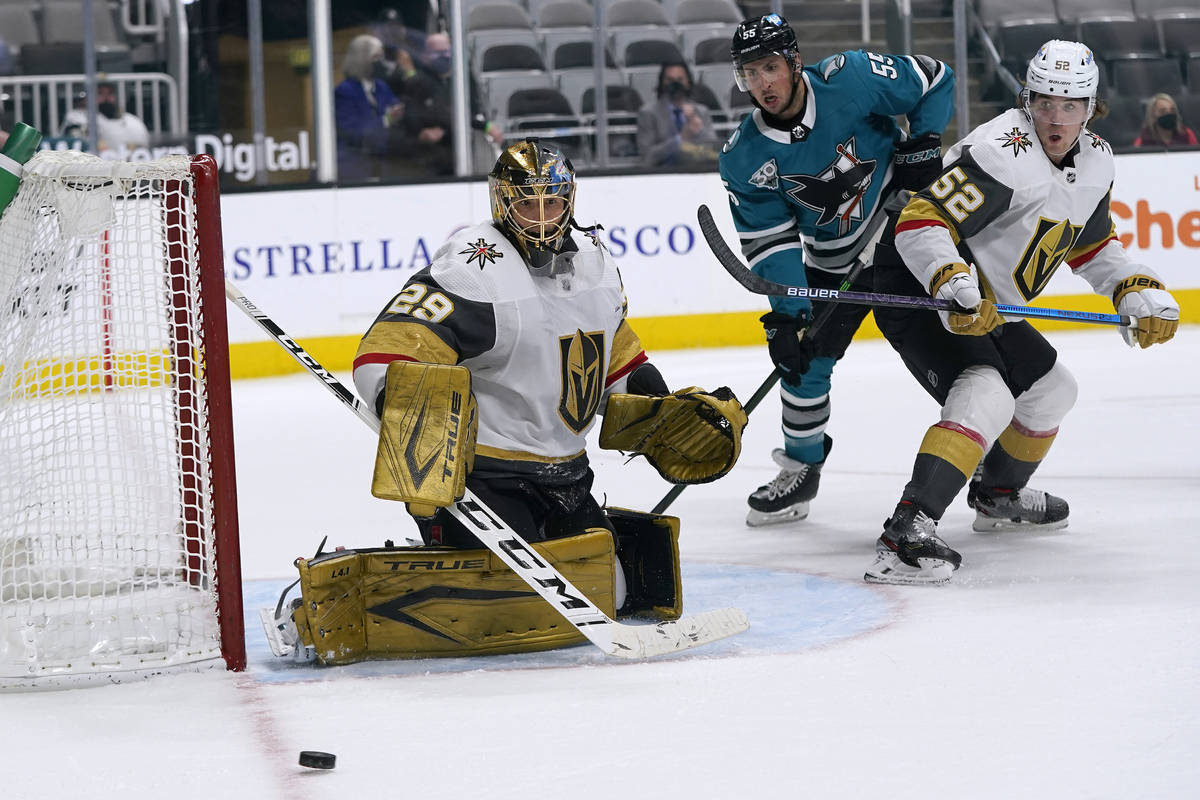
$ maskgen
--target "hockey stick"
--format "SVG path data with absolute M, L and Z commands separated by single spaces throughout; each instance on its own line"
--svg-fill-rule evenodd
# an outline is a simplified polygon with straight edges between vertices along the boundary
M 753 273 L 732 251 L 722 237 L 707 206 L 701 205 L 697 212 L 700 230 L 716 258 L 731 276 L 751 292 L 764 295 L 807 298 L 829 302 L 840 302 L 891 308 L 911 308 L 944 311 L 961 311 L 949 301 L 937 298 L 862 292 L 843 291 L 838 289 L 815 289 L 780 284 Z M 1126 315 L 996 304 L 999 315 L 1043 319 L 1053 319 L 1136 328 L 1136 318 Z
M 779 379 L 781 375 L 779 369 L 775 368 L 755 392 L 749 400 L 743 407 L 744 412 L 749 415 L 771 389 Z M 675 484 L 653 508 L 651 513 L 660 514 L 664 512 L 686 488 L 690 484 Z
M 772 389 L 782 376 L 781 372 L 776 366 L 743 407 L 747 417 Z M 670 489 L 653 509 L 651 513 L 660 514 L 664 512 L 686 488 L 688 484 L 677 484 Z M 834 310 L 834 306 L 831 302 L 824 307 L 804 333 L 805 337 L 810 337 L 824 325 Z M 846 291 L 866 265 L 860 260 L 856 259 L 854 265 L 840 286 L 838 291 Z
M 551 565 L 543 561 L 538 553 L 468 488 L 463 497 L 447 509 L 491 551 L 586 637 L 608 655 L 629 659 L 647 658 L 675 652 L 724 638 L 748 630 L 749 624 L 743 612 L 735 608 L 724 608 L 654 625 L 629 625 L 612 620 Z M 376 415 L 230 282 L 225 280 L 226 296 L 374 431 L 378 433 L 381 423 Z

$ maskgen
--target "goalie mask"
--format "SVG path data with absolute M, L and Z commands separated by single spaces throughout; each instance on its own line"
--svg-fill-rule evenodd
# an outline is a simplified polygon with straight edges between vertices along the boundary
M 542 277 L 570 271 L 572 262 L 565 251 L 571 250 L 568 234 L 572 225 L 576 184 L 573 166 L 558 147 L 531 138 L 510 145 L 503 150 L 489 176 L 489 192 L 494 223 L 523 254 L 531 270 Z
M 781 15 L 773 13 L 741 22 L 735 32 L 731 45 L 731 58 L 734 67 L 736 84 L 740 90 L 749 92 L 749 84 L 744 69 L 745 65 L 773 55 L 778 55 L 784 58 L 793 72 L 799 72 L 803 66 L 794 30 Z

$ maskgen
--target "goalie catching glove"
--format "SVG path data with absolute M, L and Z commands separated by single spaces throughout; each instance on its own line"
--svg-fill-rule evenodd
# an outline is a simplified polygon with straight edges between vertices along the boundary
M 476 402 L 471 389 L 471 375 L 466 367 L 404 361 L 389 363 L 386 375 L 385 396 L 371 493 L 378 498 L 405 501 L 411 514 L 420 517 L 431 517 L 438 507 L 448 506 L 464 495 L 466 477 L 473 467 L 477 424 Z
M 648 396 L 629 394 L 612 394 L 608 400 L 599 437 L 600 447 L 644 455 L 666 481 L 678 484 L 692 484 L 712 481 L 726 474 L 734 465 L 740 453 L 741 436 L 748 417 L 729 387 L 721 387 L 708 394 L 697 387 L 690 387 L 665 396 Z

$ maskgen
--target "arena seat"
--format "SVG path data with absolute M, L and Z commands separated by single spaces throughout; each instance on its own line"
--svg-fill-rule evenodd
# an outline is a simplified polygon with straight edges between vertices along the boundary
M 531 20 L 524 9 L 514 3 L 504 2 L 490 2 L 474 6 L 467 13 L 467 34 L 469 51 L 477 57 L 492 46 L 498 44 L 523 44 L 538 47 L 538 40 L 533 29 Z
M 606 85 L 607 123 L 611 126 L 636 126 L 638 114 L 643 105 L 643 100 L 637 90 L 627 85 Z M 630 132 L 609 133 L 609 157 L 633 163 L 638 155 L 635 130 Z M 595 87 L 589 87 L 583 94 L 581 108 L 584 124 L 592 124 L 595 120 Z M 595 143 L 593 138 L 592 151 L 596 150 Z
M 1087 127 L 1105 139 L 1115 148 L 1130 147 L 1140 131 L 1144 113 L 1144 104 L 1140 99 L 1133 97 L 1114 97 L 1108 100 L 1109 112 L 1105 118 L 1091 122 Z
M 507 116 L 504 122 L 504 129 L 512 138 L 516 138 L 520 131 L 578 128 L 581 123 L 567 98 L 554 88 L 529 88 L 515 91 L 508 97 Z M 539 134 L 542 139 L 556 142 L 570 158 L 576 158 L 582 153 L 584 138 L 579 132 L 569 134 L 565 132 L 553 135 Z
M 1200 5 L 1193 0 L 1134 0 L 1134 7 L 1136 16 L 1157 19 L 1180 18 L 1200 18 Z
M 1163 50 L 1167 55 L 1183 58 L 1189 58 L 1195 55 L 1200 55 L 1200 17 L 1162 21 Z M 1192 91 L 1200 91 L 1200 86 L 1192 86 Z
M 1114 20 L 1081 22 L 1079 28 L 1079 40 L 1087 44 L 1099 58 L 1106 60 L 1122 58 L 1155 57 L 1162 55 L 1162 47 L 1157 23 L 1148 19 L 1139 20 Z
M 1182 75 L 1179 62 L 1174 59 L 1162 58 L 1120 60 L 1110 63 L 1112 82 L 1117 94 L 1130 97 L 1147 98 L 1158 92 L 1165 92 L 1173 95 L 1181 93 L 1183 86 Z
M 1058 17 L 1065 22 L 1081 22 L 1089 20 L 1112 19 L 1135 19 L 1136 15 L 1133 6 L 1133 0 L 1057 0 Z

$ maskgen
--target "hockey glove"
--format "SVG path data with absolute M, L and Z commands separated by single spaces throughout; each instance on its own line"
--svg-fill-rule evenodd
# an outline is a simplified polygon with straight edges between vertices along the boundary
M 780 312 L 772 311 L 759 318 L 764 325 L 770 358 L 786 378 L 794 380 L 806 372 L 814 355 L 812 343 L 804 337 L 811 320 L 807 312 L 795 316 Z
M 931 133 L 914 139 L 910 139 L 897 145 L 893 159 L 894 163 L 894 180 L 902 188 L 914 191 L 920 191 L 939 178 L 942 168 L 941 135 Z
M 936 298 L 949 301 L 956 306 L 956 310 L 938 312 L 945 327 L 955 334 L 976 336 L 985 335 L 1003 322 L 991 300 L 982 297 L 977 280 L 964 263 L 953 263 L 942 267 L 935 275 L 931 283 L 931 294 Z
M 1138 274 L 1121 281 L 1114 292 L 1114 304 L 1119 314 L 1135 317 L 1135 326 L 1121 327 L 1120 332 L 1128 345 L 1144 348 L 1170 340 L 1174 335 L 1178 326 L 1180 307 L 1171 294 L 1164 289 L 1160 281 L 1150 276 Z
M 607 402 L 599 438 L 599 447 L 644 455 L 666 481 L 677 484 L 705 483 L 721 477 L 733 467 L 740 453 L 741 434 L 747 422 L 747 416 L 740 403 L 726 386 L 707 393 L 695 386 L 661 397 L 651 397 L 629 394 L 611 394 Z

